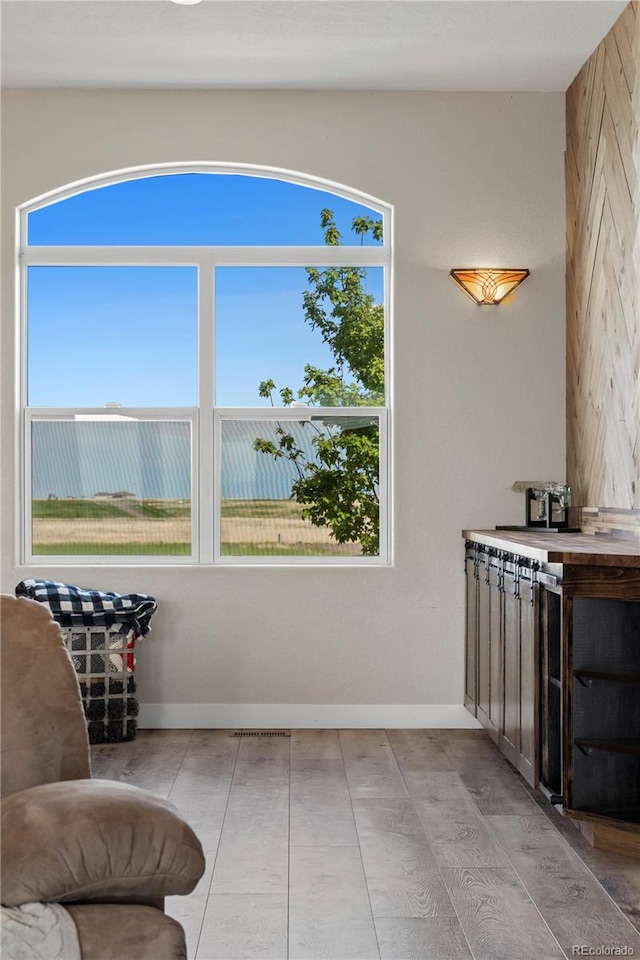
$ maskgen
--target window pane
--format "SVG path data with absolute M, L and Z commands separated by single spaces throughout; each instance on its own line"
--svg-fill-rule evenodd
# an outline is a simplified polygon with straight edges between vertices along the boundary
M 99 407 L 115 402 L 127 407 L 194 406 L 197 402 L 197 271 L 195 267 L 37 267 L 28 269 L 28 390 L 30 406 Z
M 221 451 L 221 554 L 229 556 L 379 556 L 379 420 L 373 416 L 335 416 L 310 413 L 307 420 L 223 420 Z
M 276 386 L 270 397 L 276 406 L 282 405 L 281 388 L 291 388 L 294 399 L 322 406 L 379 406 L 384 404 L 384 268 L 331 267 L 327 268 L 260 267 L 231 267 L 216 269 L 216 402 L 218 406 L 270 406 L 269 396 L 260 397 L 259 389 L 262 382 L 272 380 Z M 312 393 L 298 394 L 305 386 L 305 369 L 309 365 L 319 372 L 306 386 Z M 322 323 L 335 341 L 333 348 L 324 335 Z
M 77 417 L 73 420 L 32 421 L 32 521 L 33 555 L 147 555 L 174 556 L 191 554 L 191 424 L 187 421 L 149 421 L 112 417 Z
M 185 173 L 138 178 L 88 190 L 28 214 L 28 240 L 31 245 L 322 245 L 325 241 L 319 213 L 328 207 L 333 213 L 344 245 L 381 245 L 371 230 L 361 235 L 351 228 L 354 218 L 381 221 L 381 214 L 363 205 L 322 190 L 267 177 L 214 173 Z

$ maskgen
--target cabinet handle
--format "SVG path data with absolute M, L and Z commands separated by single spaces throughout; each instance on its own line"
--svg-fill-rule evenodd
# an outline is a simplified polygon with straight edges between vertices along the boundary
M 547 586 L 557 586 L 558 580 L 556 576 L 539 572 L 537 572 L 537 581 Z

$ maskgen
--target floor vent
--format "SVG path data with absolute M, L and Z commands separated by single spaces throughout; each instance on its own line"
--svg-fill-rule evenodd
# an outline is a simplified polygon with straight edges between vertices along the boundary
M 229 736 L 238 737 L 290 737 L 291 735 L 289 730 L 264 730 L 238 730 Z

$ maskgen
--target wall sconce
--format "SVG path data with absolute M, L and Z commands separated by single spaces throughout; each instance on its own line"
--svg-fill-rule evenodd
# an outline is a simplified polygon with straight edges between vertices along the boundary
M 505 296 L 515 289 L 531 272 L 527 269 L 483 268 L 475 269 L 452 269 L 449 274 L 456 284 L 479 305 L 492 305 L 499 304 Z

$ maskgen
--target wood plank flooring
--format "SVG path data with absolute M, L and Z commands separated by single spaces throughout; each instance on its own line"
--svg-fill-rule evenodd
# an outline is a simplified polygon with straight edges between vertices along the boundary
M 640 863 L 592 849 L 577 830 L 563 819 L 504 760 L 483 730 L 293 730 L 290 737 L 233 738 L 227 730 L 140 731 L 132 743 L 92 746 L 93 776 L 128 782 L 168 797 L 187 818 L 202 841 L 208 863 L 205 874 L 192 896 L 168 898 L 165 909 L 185 927 L 190 960 L 553 960 L 575 956 L 572 948 L 627 948 L 626 955 L 640 957 Z

